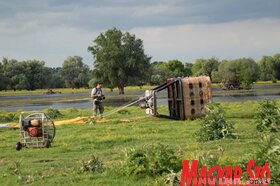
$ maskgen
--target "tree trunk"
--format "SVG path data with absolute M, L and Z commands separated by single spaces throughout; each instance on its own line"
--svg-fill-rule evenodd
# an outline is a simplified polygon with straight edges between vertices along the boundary
M 124 85 L 119 85 L 118 88 L 120 96 L 122 94 L 124 94 Z

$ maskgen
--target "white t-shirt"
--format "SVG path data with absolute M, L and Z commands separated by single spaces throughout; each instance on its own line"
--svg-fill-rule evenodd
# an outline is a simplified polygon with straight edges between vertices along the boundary
M 92 95 L 97 95 L 98 94 L 103 95 L 102 89 L 98 88 L 97 89 L 96 87 L 92 89 L 91 94 Z M 93 99 L 96 100 L 97 100 L 97 98 Z

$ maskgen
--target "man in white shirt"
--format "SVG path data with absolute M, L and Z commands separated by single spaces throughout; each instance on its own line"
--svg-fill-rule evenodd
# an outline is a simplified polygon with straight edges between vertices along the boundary
M 103 118 L 104 107 L 102 101 L 102 100 L 106 98 L 105 97 L 102 91 L 103 84 L 102 83 L 98 83 L 97 82 L 96 87 L 93 88 L 91 92 L 91 97 L 93 100 L 93 116 L 96 117 L 97 115 L 97 110 L 99 110 L 100 118 Z

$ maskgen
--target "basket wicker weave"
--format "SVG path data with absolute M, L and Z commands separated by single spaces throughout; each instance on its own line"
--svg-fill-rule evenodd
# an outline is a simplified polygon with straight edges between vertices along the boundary
M 204 109 L 207 104 L 212 101 L 212 97 L 211 84 L 210 78 L 206 76 L 202 76 L 198 77 L 189 77 L 182 79 L 183 93 L 184 102 L 185 118 L 193 118 L 202 117 L 204 114 Z

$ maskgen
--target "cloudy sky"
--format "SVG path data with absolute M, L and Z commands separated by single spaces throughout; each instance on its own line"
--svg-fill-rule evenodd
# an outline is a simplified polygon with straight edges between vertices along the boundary
M 184 62 L 193 62 L 198 58 L 216 57 L 220 59 L 230 59 L 244 57 L 251 57 L 258 61 L 264 55 L 272 55 L 280 52 L 280 0 L 79 0 L 0 0 L 0 56 L 19 60 L 32 59 L 44 60 L 47 66 L 60 66 L 68 56 L 78 55 L 83 57 L 85 63 L 92 67 L 92 57 L 87 48 L 97 36 L 101 32 L 113 27 L 132 33 L 143 40 L 146 53 L 152 57 L 152 61 L 165 61 L 173 59 L 178 59 Z

